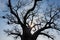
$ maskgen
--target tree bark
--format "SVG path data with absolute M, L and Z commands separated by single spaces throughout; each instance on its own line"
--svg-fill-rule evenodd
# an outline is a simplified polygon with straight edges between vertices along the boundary
M 23 34 L 21 38 L 21 40 L 35 40 L 30 31 L 28 27 L 27 29 L 26 26 L 23 30 Z

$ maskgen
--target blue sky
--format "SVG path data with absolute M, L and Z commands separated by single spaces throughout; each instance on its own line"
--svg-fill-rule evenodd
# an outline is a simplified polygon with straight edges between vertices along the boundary
M 3 30 L 5 29 L 12 28 L 8 25 L 7 25 L 6 21 L 7 23 L 7 21 L 3 19 L 0 18 L 0 40 L 14 40 L 13 37 L 9 36 L 9 38 L 6 33 L 5 34 Z M 5 14 L 9 12 L 4 12 L 2 11 L 7 10 L 7 5 L 6 7 L 7 0 L 0 0 L 0 16 L 4 15 Z M 60 0 L 49 0 L 49 4 L 51 4 L 55 2 L 55 5 L 60 6 Z M 47 4 L 46 0 L 43 0 L 43 4 L 40 6 L 44 9 L 40 9 L 42 10 L 45 9 Z M 54 31 L 56 38 L 55 40 L 60 40 L 60 35 L 57 34 L 56 31 Z M 40 39 L 44 40 L 48 40 L 47 37 L 42 38 L 44 37 L 43 36 L 39 36 L 37 40 L 41 40 Z M 16 0 L 12 0 L 12 1 L 15 5 Z M 15 2 L 14 3 L 14 1 L 15 1 Z

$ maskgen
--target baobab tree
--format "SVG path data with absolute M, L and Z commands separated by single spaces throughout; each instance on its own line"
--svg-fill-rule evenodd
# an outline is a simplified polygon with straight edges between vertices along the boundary
M 53 40 L 55 39 L 50 35 L 49 35 L 47 31 L 47 33 L 43 32 L 48 29 L 54 29 L 60 31 L 60 29 L 57 25 L 56 23 L 58 23 L 55 21 L 58 21 L 60 17 L 60 10 L 57 8 L 53 9 L 55 8 L 51 8 L 44 13 L 44 16 L 43 14 L 41 18 L 41 14 L 43 13 L 38 13 L 38 11 L 40 8 L 37 6 L 39 6 L 38 3 L 39 2 L 43 0 L 31 0 L 32 2 L 30 4 L 32 3 L 31 7 L 32 8 L 28 7 L 24 10 L 25 9 L 21 9 L 24 11 L 20 12 L 18 12 L 22 10 L 20 9 L 24 6 L 28 5 L 29 7 L 29 4 L 22 3 L 22 0 L 18 0 L 18 1 L 17 5 L 14 6 L 11 2 L 11 0 L 8 0 L 8 4 L 7 5 L 9 9 L 10 13 L 11 14 L 6 14 L 5 16 L 1 16 L 3 17 L 1 18 L 8 19 L 8 23 L 7 21 L 8 25 L 11 24 L 11 25 L 14 24 L 14 25 L 17 24 L 18 25 L 23 29 L 19 30 L 17 27 L 17 26 L 12 30 L 3 30 L 7 33 L 9 34 L 7 35 L 15 35 L 15 39 L 16 38 L 20 37 L 21 39 L 22 40 L 36 40 L 38 36 L 39 35 L 43 35 L 47 37 L 52 39 Z M 32 34 L 31 31 L 35 32 Z M 38 10 L 36 10 L 37 8 Z M 28 8 L 28 9 L 27 10 L 27 8 Z M 22 30 L 22 33 L 21 31 Z

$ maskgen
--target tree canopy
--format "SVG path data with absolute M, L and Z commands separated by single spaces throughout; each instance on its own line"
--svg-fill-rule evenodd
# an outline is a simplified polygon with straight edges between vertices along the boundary
M 3 19 L 8 19 L 7 24 L 10 25 L 14 24 L 14 25 L 19 25 L 19 27 L 21 27 L 22 29 L 20 30 L 19 28 L 17 28 L 17 26 L 14 27 L 14 29 L 11 30 L 8 29 L 8 30 L 4 30 L 6 33 L 8 33 L 8 35 L 15 35 L 15 37 L 14 38 L 17 38 L 20 37 L 21 38 L 21 40 L 36 40 L 38 36 L 38 35 L 43 35 L 49 38 L 51 38 L 52 40 L 54 40 L 54 38 L 53 35 L 49 34 L 49 31 L 46 31 L 50 29 L 51 30 L 55 29 L 55 30 L 60 31 L 59 23 L 58 22 L 60 21 L 60 8 L 59 7 L 55 7 L 54 4 L 50 5 L 48 4 L 48 7 L 43 11 L 43 13 L 40 13 L 39 11 L 42 11 L 40 10 L 41 8 L 40 5 L 43 5 L 41 4 L 42 0 L 17 0 L 16 4 L 14 4 L 12 3 L 12 0 L 8 0 L 7 6 L 10 13 L 7 13 L 6 15 L 2 16 Z M 33 31 L 33 33 L 31 31 Z M 23 30 L 21 31 L 21 30 Z

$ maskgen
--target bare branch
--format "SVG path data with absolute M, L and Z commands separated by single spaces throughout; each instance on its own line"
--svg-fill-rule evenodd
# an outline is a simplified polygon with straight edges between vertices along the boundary
M 37 0 L 33 0 L 34 2 L 34 4 L 32 8 L 28 10 L 24 17 L 24 23 L 25 25 L 26 21 L 28 14 L 30 14 L 30 12 L 34 10 L 36 6 Z
M 32 29 L 33 28 L 36 26 L 40 25 L 42 24 L 40 24 L 34 24 L 34 26 L 30 28 Z
M 22 37 L 22 35 L 18 32 L 14 32 L 11 30 L 5 30 L 3 31 L 9 34 L 7 35 L 16 35 Z
M 40 33 L 40 35 L 43 35 L 47 37 L 52 39 L 53 40 L 55 39 L 53 38 L 49 35 L 44 33 Z
M 8 7 L 10 8 L 10 12 L 15 16 L 17 16 L 15 12 L 13 11 L 11 3 L 11 0 L 8 0 Z
M 23 24 L 20 19 L 18 15 L 15 15 L 17 14 L 13 11 L 11 3 L 11 0 L 8 0 L 8 6 L 10 9 L 11 14 L 13 14 L 17 19 L 18 20 L 18 24 L 23 25 Z M 23 27 L 23 26 L 22 25 L 22 27 Z

